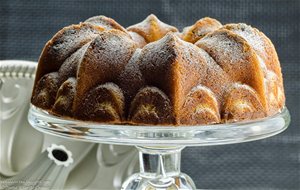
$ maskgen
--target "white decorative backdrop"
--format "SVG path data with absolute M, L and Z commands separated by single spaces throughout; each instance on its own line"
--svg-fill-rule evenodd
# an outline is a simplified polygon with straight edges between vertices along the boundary
M 12 189 L 17 187 L 21 189 L 60 189 L 64 188 L 73 189 L 120 189 L 122 183 L 127 177 L 138 169 L 137 151 L 132 147 L 88 143 L 68 140 L 43 134 L 33 129 L 27 121 L 27 114 L 29 106 L 32 87 L 34 79 L 35 68 L 37 64 L 33 62 L 12 60 L 10 61 L 0 61 L 0 116 L 0 146 L 1 150 L 0 159 L 0 175 L 1 173 L 0 189 Z M 69 159 L 65 162 L 61 162 L 52 155 L 54 149 L 66 151 Z

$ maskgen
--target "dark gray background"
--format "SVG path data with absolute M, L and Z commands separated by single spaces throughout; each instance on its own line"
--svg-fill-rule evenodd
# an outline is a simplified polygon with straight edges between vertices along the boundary
M 143 20 L 149 13 L 154 13 L 163 21 L 176 26 L 180 29 L 185 26 L 193 24 L 197 20 L 205 16 L 214 17 L 223 23 L 234 22 L 244 22 L 257 27 L 270 37 L 277 49 L 281 62 L 284 78 L 287 101 L 287 106 L 292 114 L 292 122 L 289 128 L 283 133 L 274 137 L 263 140 L 241 144 L 210 147 L 198 147 L 184 149 L 182 169 L 194 179 L 198 188 L 227 189 L 300 189 L 300 107 L 300 53 L 299 49 L 300 45 L 300 4 L 300 0 L 282 1 L 277 0 L 233 1 L 157 1 L 130 1 L 126 0 L 120 1 L 68 1 L 64 0 L 46 1 L 32 1 L 0 0 L 0 59 L 21 59 L 37 61 L 44 44 L 62 27 L 80 22 L 92 16 L 102 14 L 113 18 L 125 27 Z

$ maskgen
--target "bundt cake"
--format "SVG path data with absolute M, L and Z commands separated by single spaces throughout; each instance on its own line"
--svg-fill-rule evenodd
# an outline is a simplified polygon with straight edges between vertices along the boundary
M 155 15 L 150 15 L 145 20 L 126 29 L 112 19 L 104 16 L 93 17 L 79 24 L 66 27 L 59 31 L 45 46 L 40 57 L 31 101 L 33 105 L 59 116 L 88 121 L 105 122 L 116 124 L 155 125 L 169 125 L 176 126 L 210 124 L 257 119 L 272 115 L 278 112 L 284 107 L 285 99 L 280 64 L 273 44 L 262 32 L 246 24 L 231 24 L 223 25 L 218 21 L 208 17 L 201 19 L 191 26 L 187 27 L 180 33 L 178 29 L 162 22 Z

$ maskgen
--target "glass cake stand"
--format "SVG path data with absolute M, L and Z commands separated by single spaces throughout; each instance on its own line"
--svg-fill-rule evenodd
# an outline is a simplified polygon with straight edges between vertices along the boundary
M 140 172 L 133 175 L 126 180 L 122 186 L 122 190 L 152 190 L 157 189 L 161 190 L 182 189 L 196 189 L 194 183 L 190 177 L 180 171 L 181 150 L 187 146 L 201 146 L 218 145 L 247 142 L 266 138 L 278 134 L 287 128 L 290 122 L 290 116 L 286 107 L 279 113 L 273 116 L 254 121 L 199 126 L 182 126 L 178 127 L 154 126 L 141 126 L 105 124 L 67 119 L 51 115 L 47 112 L 31 105 L 28 116 L 29 122 L 33 127 L 41 132 L 76 140 L 100 143 L 136 146 L 139 151 Z

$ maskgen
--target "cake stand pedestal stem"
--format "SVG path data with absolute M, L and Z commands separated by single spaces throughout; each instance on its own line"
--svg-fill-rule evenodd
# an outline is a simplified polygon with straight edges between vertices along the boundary
M 137 173 L 128 178 L 122 185 L 122 190 L 162 190 L 191 189 L 195 189 L 194 183 L 190 177 L 180 171 L 181 157 L 181 152 L 184 147 L 156 147 L 136 146 L 139 151 L 140 173 Z

